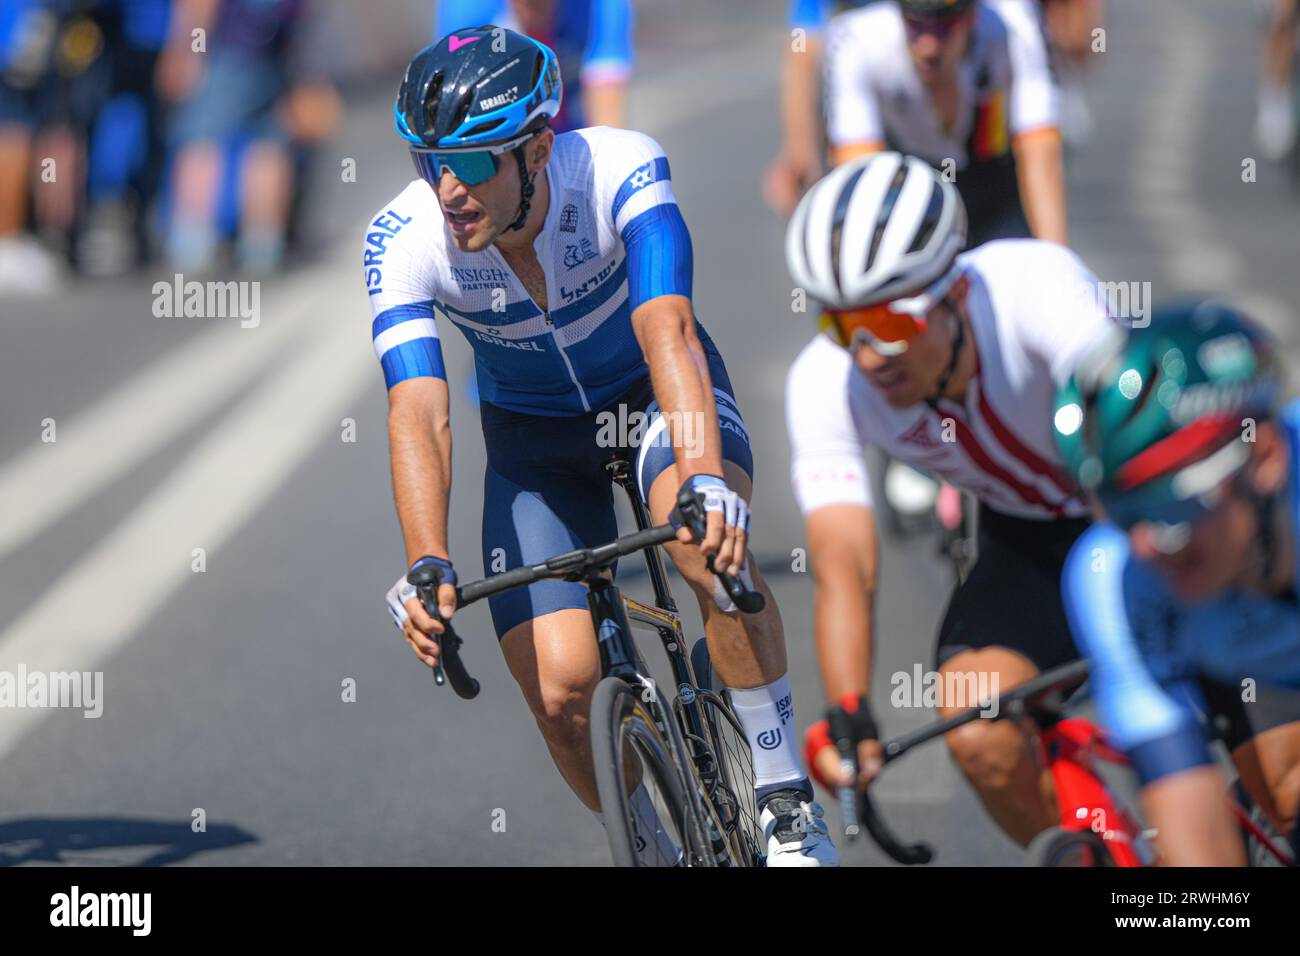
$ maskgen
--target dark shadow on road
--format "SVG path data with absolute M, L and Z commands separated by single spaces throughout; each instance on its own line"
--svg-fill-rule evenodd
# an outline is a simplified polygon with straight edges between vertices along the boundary
M 12 866 L 24 863 L 157 866 L 179 862 L 199 853 L 228 848 L 258 841 L 255 836 L 234 825 L 208 825 L 205 832 L 194 832 L 189 822 L 166 822 L 112 817 L 108 818 L 33 818 L 0 822 L 0 866 Z M 122 850 L 124 859 L 113 860 L 113 849 Z M 149 852 L 144 858 L 136 858 L 139 851 Z M 74 858 L 88 853 L 83 861 Z

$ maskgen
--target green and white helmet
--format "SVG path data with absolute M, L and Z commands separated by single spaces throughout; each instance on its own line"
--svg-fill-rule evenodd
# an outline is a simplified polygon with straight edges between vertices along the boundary
M 1155 311 L 1148 326 L 1118 333 L 1089 355 L 1057 395 L 1053 422 L 1056 439 L 1070 473 L 1082 489 L 1100 500 L 1111 519 L 1124 528 L 1143 520 L 1177 526 L 1192 521 L 1212 506 L 1222 482 L 1238 473 L 1250 458 L 1251 425 L 1273 416 L 1280 403 L 1283 385 L 1280 367 L 1269 339 L 1238 310 L 1218 299 L 1197 299 L 1175 302 Z

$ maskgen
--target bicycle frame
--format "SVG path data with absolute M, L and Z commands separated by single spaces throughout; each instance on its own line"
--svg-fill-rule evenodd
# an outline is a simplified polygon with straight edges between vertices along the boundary
M 1126 867 L 1151 865 L 1156 857 L 1154 847 L 1128 811 L 1118 803 L 1100 778 L 1096 768 L 1098 760 L 1127 767 L 1130 763 L 1125 756 L 1108 745 L 1102 731 L 1090 721 L 1082 718 L 1065 718 L 1042 728 L 1036 737 L 1042 764 L 1050 769 L 1054 782 L 1061 827 L 1067 830 L 1092 830 L 1102 837 L 1116 865 Z
M 643 700 L 653 697 L 656 721 L 671 746 L 683 759 L 680 764 L 683 790 L 696 804 L 697 817 L 710 822 L 708 837 L 719 863 L 731 863 L 742 850 L 734 841 L 724 836 L 728 831 L 711 799 L 702 798 L 700 793 L 713 791 L 700 783 L 715 776 L 717 755 L 712 752 L 711 734 L 702 715 L 697 697 L 698 686 L 685 645 L 678 609 L 668 588 L 666 567 L 659 547 L 643 550 L 655 602 L 653 606 L 622 595 L 610 578 L 602 573 L 588 578 L 588 604 L 596 630 L 603 677 L 616 675 L 639 689 Z M 668 660 L 677 692 L 673 706 L 668 706 L 631 637 L 632 624 L 657 632 Z M 635 481 L 630 460 L 616 453 L 605 465 L 612 481 L 624 489 L 631 505 L 638 532 L 651 528 L 649 512 Z M 686 765 L 693 767 L 700 781 L 688 778 Z M 686 732 L 671 716 L 676 713 Z M 687 738 L 696 746 L 687 747 Z

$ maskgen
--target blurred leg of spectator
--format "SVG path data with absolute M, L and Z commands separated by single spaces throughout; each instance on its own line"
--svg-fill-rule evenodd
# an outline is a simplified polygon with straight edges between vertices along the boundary
M 217 192 L 222 172 L 222 151 L 216 141 L 209 139 L 198 139 L 183 146 L 177 154 L 173 174 L 173 202 L 171 222 L 166 244 L 167 257 L 171 266 L 183 272 L 205 272 L 213 266 L 219 238 L 215 221 Z
M 240 232 L 237 247 L 237 256 L 241 268 L 252 273 L 266 274 L 278 267 L 283 256 L 289 208 L 294 186 L 291 158 L 285 144 L 274 140 L 262 140 L 252 144 L 245 152 L 240 175 Z
M 32 182 L 33 160 L 32 132 L 28 126 L 5 115 L 3 99 L 9 91 L 0 89 L 0 293 L 48 294 L 56 291 L 60 271 L 55 257 L 26 230 L 28 210 L 28 190 Z
M 1262 154 L 1270 161 L 1278 161 L 1284 158 L 1294 146 L 1297 134 L 1295 115 L 1296 109 L 1293 78 L 1300 0 L 1274 0 L 1271 20 L 1264 41 L 1259 98 L 1255 129 L 1256 140 Z

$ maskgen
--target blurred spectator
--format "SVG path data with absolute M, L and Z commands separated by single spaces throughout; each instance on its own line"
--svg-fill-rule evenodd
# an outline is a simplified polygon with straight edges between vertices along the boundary
M 74 218 L 73 260 L 82 272 L 93 276 L 118 275 L 135 266 L 146 253 L 146 210 L 158 192 L 164 167 L 163 110 L 154 89 L 155 66 L 167 36 L 172 0 L 97 0 L 81 3 L 81 18 L 72 20 L 65 30 L 81 29 L 83 21 L 99 31 L 101 50 L 90 65 L 76 74 L 73 84 L 77 90 L 67 129 L 73 142 L 52 148 L 77 149 L 85 156 L 84 196 L 60 196 Z M 59 215 L 52 211 L 41 219 L 50 223 Z M 59 192 L 45 191 L 40 196 L 60 197 Z
M 55 259 L 26 230 L 28 219 L 28 193 L 33 163 L 33 136 L 38 123 L 38 87 L 46 72 L 56 30 L 55 14 L 40 0 L 0 0 L 0 292 L 49 293 L 57 286 L 58 270 Z
M 559 61 L 566 92 L 560 113 L 551 126 L 558 132 L 591 126 L 622 126 L 625 121 L 625 92 L 631 74 L 633 19 L 630 0 L 443 0 L 438 6 L 436 37 L 440 38 L 457 29 L 493 24 L 519 31 L 551 47 Z
M 1264 40 L 1262 72 L 1255 126 L 1256 141 L 1264 157 L 1271 161 L 1281 161 L 1294 148 L 1297 136 L 1294 67 L 1296 52 L 1297 30 L 1300 25 L 1300 0 L 1272 0 L 1268 28 Z
M 172 180 L 172 207 L 165 249 L 174 268 L 195 273 L 212 270 L 224 234 L 235 234 L 237 265 L 244 271 L 261 275 L 277 268 L 282 260 L 297 183 L 295 146 L 318 143 L 335 129 L 341 111 L 338 97 L 328 80 L 321 49 L 303 40 L 309 0 L 176 0 L 171 34 L 158 64 L 159 91 L 177 104 L 170 136 L 178 150 Z M 206 52 L 195 49 L 194 30 L 205 30 Z M 232 191 L 234 196 L 223 211 L 222 196 Z

